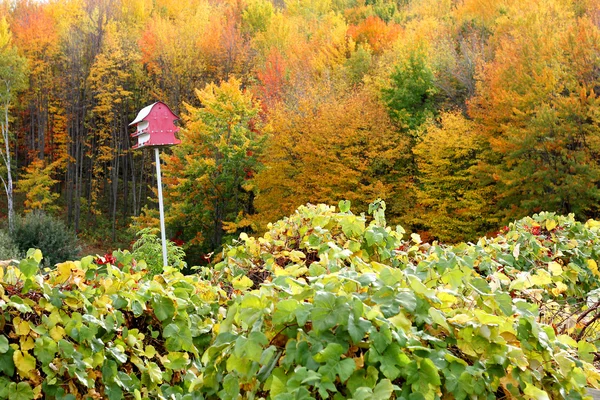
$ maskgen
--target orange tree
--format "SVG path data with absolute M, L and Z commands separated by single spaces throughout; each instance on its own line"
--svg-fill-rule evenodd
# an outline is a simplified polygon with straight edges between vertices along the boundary
M 256 199 L 257 214 L 254 218 L 260 230 L 268 223 L 292 211 L 302 203 L 334 202 L 348 198 L 359 210 L 366 211 L 370 201 L 377 198 L 385 199 L 388 204 L 388 213 L 394 222 L 410 208 L 411 195 L 406 189 L 409 184 L 405 173 L 409 155 L 407 141 L 394 130 L 384 107 L 366 89 L 355 94 L 339 96 L 336 101 L 325 104 L 316 104 L 314 98 L 301 100 L 296 110 L 281 108 L 272 113 L 269 125 L 270 134 L 264 159 L 265 169 L 257 175 L 256 182 L 259 192 Z
M 498 28 L 497 39 L 498 47 L 495 58 L 485 66 L 478 87 L 478 93 L 470 105 L 470 113 L 481 126 L 481 131 L 490 143 L 491 149 L 487 159 L 487 172 L 498 182 L 499 204 L 510 216 L 519 216 L 544 209 L 586 216 L 596 215 L 599 198 L 600 168 L 597 159 L 600 143 L 597 138 L 598 120 L 598 100 L 596 92 L 599 83 L 597 74 L 591 72 L 600 66 L 600 32 L 588 17 L 575 20 L 570 9 L 560 2 L 541 2 L 518 6 L 510 12 L 519 18 Z

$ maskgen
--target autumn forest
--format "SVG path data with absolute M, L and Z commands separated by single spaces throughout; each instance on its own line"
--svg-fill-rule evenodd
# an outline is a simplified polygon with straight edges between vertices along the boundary
M 385 200 L 388 222 L 421 234 L 422 239 L 454 243 L 497 232 L 509 221 L 541 211 L 572 213 L 580 220 L 600 217 L 600 0 L 80 0 L 13 0 L 0 3 L 0 100 L 3 158 L 2 218 L 9 217 L 7 198 L 13 198 L 16 215 L 39 209 L 65 221 L 86 241 L 107 247 L 131 243 L 135 230 L 158 226 L 155 165 L 151 151 L 134 150 L 130 124 L 140 109 L 160 99 L 179 116 L 181 144 L 162 150 L 162 162 L 168 236 L 198 260 L 242 232 L 257 233 L 306 202 L 336 204 L 346 198 L 359 213 L 377 199 Z

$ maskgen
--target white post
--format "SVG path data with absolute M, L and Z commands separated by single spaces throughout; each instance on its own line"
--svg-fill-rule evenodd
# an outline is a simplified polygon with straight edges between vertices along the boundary
M 165 230 L 164 211 L 162 191 L 161 174 L 160 159 L 159 152 L 159 148 L 155 146 L 156 170 L 157 174 L 158 196 L 159 202 L 160 220 L 161 236 L 162 246 L 163 262 L 163 266 L 166 267 L 167 265 L 167 254 L 166 237 Z

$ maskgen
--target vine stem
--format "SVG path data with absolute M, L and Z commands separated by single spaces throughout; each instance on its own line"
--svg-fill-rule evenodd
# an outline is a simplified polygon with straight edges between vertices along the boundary
M 269 344 L 269 346 L 272 345 L 273 342 L 278 335 L 281 334 L 284 330 L 289 328 L 293 326 L 298 326 L 297 322 L 292 324 L 287 324 L 280 330 L 276 333 L 270 341 Z

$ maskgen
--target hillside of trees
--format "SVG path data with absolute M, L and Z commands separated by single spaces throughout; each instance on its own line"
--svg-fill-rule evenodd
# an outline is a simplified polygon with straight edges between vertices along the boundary
M 160 99 L 181 117 L 180 145 L 162 151 L 168 235 L 198 260 L 241 232 L 263 233 L 268 225 L 308 202 L 334 204 L 346 198 L 357 212 L 365 212 L 373 199 L 384 199 L 389 224 L 400 224 L 425 239 L 455 243 L 498 231 L 508 221 L 545 210 L 587 219 L 599 217 L 600 177 L 600 0 L 188 0 L 13 0 L 0 3 L 0 106 L 3 190 L 14 193 L 14 210 L 19 215 L 39 208 L 63 220 L 85 238 L 110 244 L 131 242 L 131 227 L 157 226 L 155 175 L 151 151 L 132 150 L 129 125 L 140 109 Z M 2 198 L 2 218 L 11 209 Z

